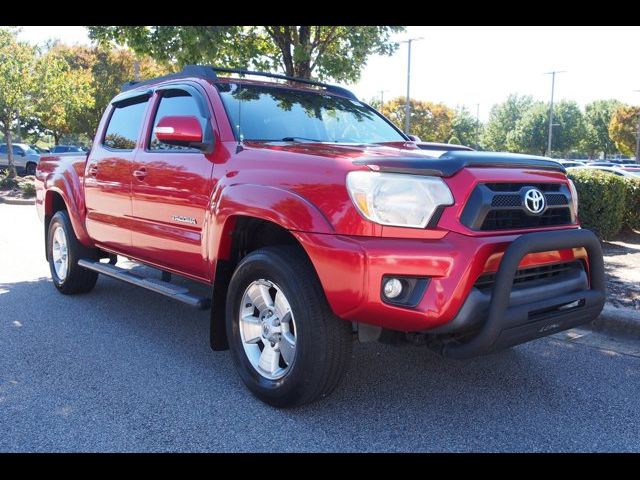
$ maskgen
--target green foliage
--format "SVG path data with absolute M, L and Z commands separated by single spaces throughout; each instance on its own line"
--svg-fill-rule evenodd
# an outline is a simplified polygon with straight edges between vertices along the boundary
M 17 179 L 9 175 L 9 170 L 5 169 L 0 174 L 0 190 L 11 190 L 18 187 L 18 183 Z
M 95 89 L 92 85 L 92 79 L 91 70 L 79 68 L 74 69 L 58 49 L 53 48 L 40 57 L 36 65 L 36 73 L 38 80 L 39 95 L 35 98 L 36 116 L 41 126 L 39 130 L 53 135 L 56 143 L 58 143 L 62 135 L 71 133 L 79 127 L 80 120 L 85 113 L 95 105 L 94 93 Z
M 508 151 L 507 140 L 508 133 L 514 130 L 518 121 L 533 103 L 532 96 L 519 96 L 516 94 L 510 94 L 505 102 L 493 106 L 490 112 L 489 120 L 484 130 L 481 143 L 484 149 L 496 151 Z
M 572 179 L 578 192 L 579 208 L 579 217 L 583 227 L 591 229 L 602 239 L 611 239 L 621 230 L 624 224 L 626 204 L 626 183 L 622 177 L 594 169 L 580 169 L 570 172 L 568 176 Z
M 332 78 L 337 81 L 357 81 L 368 57 L 373 54 L 391 55 L 399 46 L 389 40 L 392 34 L 404 31 L 405 27 L 393 26 L 149 26 L 88 26 L 90 37 L 104 44 L 113 43 L 130 46 L 137 54 L 148 55 L 163 63 L 181 65 L 197 63 L 207 63 L 222 67 L 243 68 L 276 71 L 283 71 L 287 74 L 303 78 L 316 77 L 322 79 Z
M 34 72 L 36 61 L 36 49 L 27 44 L 16 40 L 15 34 L 7 30 L 0 29 L 0 127 L 4 133 L 8 144 L 12 144 L 11 130 L 21 117 L 29 117 L 34 107 L 33 94 L 35 81 Z M 16 172 L 14 167 L 12 149 L 9 148 L 8 160 L 10 176 L 15 176 Z
M 584 114 L 585 126 L 584 136 L 580 146 L 583 151 L 587 153 L 590 158 L 598 157 L 601 151 L 605 157 L 616 152 L 616 148 L 615 144 L 609 135 L 609 124 L 614 113 L 622 104 L 616 100 L 597 100 L 586 105 Z
M 584 137 L 585 131 L 584 117 L 577 103 L 573 101 L 563 100 L 554 105 L 554 124 L 559 124 L 553 127 L 552 150 L 559 152 L 564 156 L 569 151 L 578 146 Z M 545 152 L 550 157 L 552 152 Z M 548 118 L 547 120 L 547 129 L 548 127 Z
M 551 155 L 551 152 L 547 152 L 548 140 L 549 105 L 542 102 L 535 102 L 526 107 L 521 117 L 516 121 L 515 128 L 507 134 L 507 148 L 511 151 L 544 155 Z M 564 155 L 577 146 L 584 135 L 584 122 L 582 114 L 577 104 L 571 101 L 562 101 L 554 106 L 554 121 L 553 140 L 553 150 L 559 151 Z
M 442 103 L 435 103 L 422 101 L 411 99 L 410 104 L 411 134 L 419 136 L 424 141 L 441 142 L 446 143 L 452 135 L 452 124 L 454 115 L 454 111 Z M 406 102 L 405 97 L 398 97 L 385 103 L 380 111 L 400 128 L 404 130 L 405 114 L 405 106 Z
M 614 142 L 616 147 L 622 154 L 630 156 L 634 155 L 636 147 L 637 137 L 637 131 L 640 113 L 640 107 L 622 105 L 614 112 L 608 129 L 610 137 Z
M 458 137 L 457 137 L 454 135 L 449 139 L 447 143 L 449 144 L 460 145 L 461 143 L 461 142 Z
M 625 196 L 626 200 L 625 204 L 624 225 L 627 229 L 640 230 L 640 178 L 636 179 L 632 178 L 625 178 L 626 190 Z
M 537 102 L 528 106 L 522 115 L 517 121 L 513 129 L 507 133 L 507 151 L 544 155 L 547 147 L 548 107 L 542 102 Z
M 140 80 L 151 78 L 170 73 L 170 69 L 160 65 L 149 57 L 142 56 L 136 57 L 131 51 L 120 49 L 113 49 L 102 47 L 95 47 L 55 45 L 50 52 L 57 57 L 62 58 L 71 68 L 73 72 L 85 72 L 89 79 L 89 87 L 92 93 L 92 100 L 83 109 L 76 111 L 71 119 L 73 126 L 72 130 L 74 134 L 82 134 L 90 139 L 94 137 L 98 124 L 109 102 L 120 90 L 124 83 L 134 79 L 134 64 L 137 59 L 139 63 Z
M 452 137 L 448 142 L 453 144 L 453 143 L 471 146 L 478 146 L 478 130 L 479 130 L 476 117 L 465 107 L 456 108 L 452 121 Z M 453 139 L 457 140 L 454 143 Z
M 20 189 L 24 198 L 31 198 L 35 196 L 36 192 L 35 185 L 33 181 L 33 177 L 26 177 L 20 184 Z

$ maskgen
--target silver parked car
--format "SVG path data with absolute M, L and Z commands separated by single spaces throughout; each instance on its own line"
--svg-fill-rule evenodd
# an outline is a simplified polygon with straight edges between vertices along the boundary
M 27 144 L 19 143 L 13 143 L 13 158 L 17 173 L 25 175 L 35 175 L 37 165 L 41 156 Z M 8 151 L 7 144 L 0 144 L 0 170 L 8 167 Z

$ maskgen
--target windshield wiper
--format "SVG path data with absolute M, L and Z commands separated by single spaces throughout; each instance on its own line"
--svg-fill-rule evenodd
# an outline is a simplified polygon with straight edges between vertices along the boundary
M 322 140 L 315 139 L 304 137 L 292 136 L 288 136 L 290 137 L 285 137 L 280 140 L 286 142 L 305 141 L 318 142 L 322 142 Z

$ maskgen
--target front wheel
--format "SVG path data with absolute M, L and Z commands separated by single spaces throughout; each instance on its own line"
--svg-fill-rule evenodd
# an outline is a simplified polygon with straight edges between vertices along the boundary
M 286 246 L 262 248 L 247 255 L 236 268 L 229 285 L 226 307 L 226 320 L 230 347 L 236 368 L 247 387 L 261 400 L 276 407 L 291 407 L 305 404 L 327 395 L 336 387 L 348 367 L 352 346 L 351 325 L 335 316 L 327 304 L 322 288 L 308 259 L 298 248 Z
M 36 164 L 31 162 L 26 164 L 25 174 L 28 176 L 34 176 L 36 173 Z

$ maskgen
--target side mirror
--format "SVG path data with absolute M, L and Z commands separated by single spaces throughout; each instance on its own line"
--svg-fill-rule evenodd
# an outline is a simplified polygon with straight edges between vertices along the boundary
M 421 142 L 421 138 L 415 135 L 408 135 L 408 138 L 412 141 L 417 142 Z
M 211 152 L 213 145 L 212 139 L 204 139 L 202 127 L 199 120 L 194 116 L 164 116 L 158 123 L 155 129 L 155 135 L 159 141 L 167 144 L 188 147 L 197 148 L 206 152 Z

